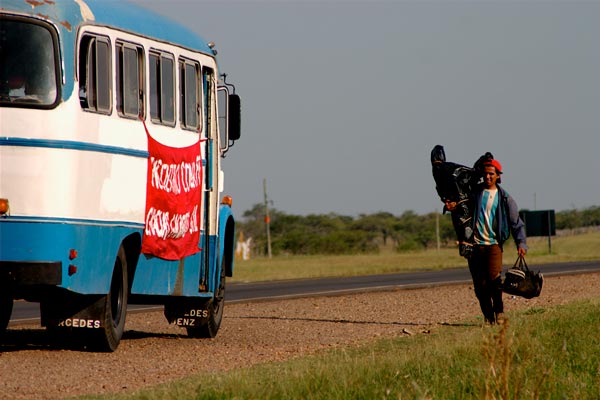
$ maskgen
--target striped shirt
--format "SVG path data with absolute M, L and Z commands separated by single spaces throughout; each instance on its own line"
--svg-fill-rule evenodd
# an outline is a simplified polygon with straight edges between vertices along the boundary
M 476 222 L 475 237 L 475 244 L 482 245 L 490 245 L 499 244 L 493 229 L 493 222 L 495 218 L 498 207 L 498 190 L 494 189 L 490 190 L 484 189 L 482 194 L 481 207 L 478 211 L 478 218 Z

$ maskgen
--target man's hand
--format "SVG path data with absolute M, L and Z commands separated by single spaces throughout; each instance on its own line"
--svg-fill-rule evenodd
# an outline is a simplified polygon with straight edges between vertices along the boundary
M 527 252 L 528 251 L 524 248 L 520 247 L 518 249 L 518 255 L 521 257 L 525 257 L 525 256 Z
M 446 200 L 445 203 L 446 209 L 451 212 L 455 210 L 457 205 L 457 203 L 449 200 Z

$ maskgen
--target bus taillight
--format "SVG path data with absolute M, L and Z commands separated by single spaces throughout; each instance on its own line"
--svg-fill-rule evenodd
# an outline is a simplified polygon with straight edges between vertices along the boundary
M 10 206 L 9 208 L 9 203 L 8 199 L 0 198 L 0 215 L 4 216 L 9 214 Z

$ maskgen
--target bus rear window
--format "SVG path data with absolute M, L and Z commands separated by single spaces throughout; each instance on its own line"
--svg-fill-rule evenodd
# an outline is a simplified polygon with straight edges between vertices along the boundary
M 184 129 L 197 130 L 201 127 L 200 101 L 199 95 L 200 91 L 199 76 L 200 67 L 198 63 L 190 60 L 180 60 L 180 116 L 181 124 Z
M 48 108 L 57 105 L 59 92 L 56 45 L 57 41 L 56 35 L 49 26 L 38 22 L 29 21 L 23 18 L 11 18 L 1 17 L 0 22 L 0 102 L 1 106 Z
M 108 38 L 102 36 L 84 35 L 80 43 L 79 68 L 79 92 L 80 104 L 85 110 L 106 114 L 110 114 L 112 108 L 111 97 L 111 88 L 112 84 L 110 47 L 111 46 Z
M 172 55 L 151 53 L 149 57 L 149 69 L 150 73 L 149 77 L 150 91 L 150 112 L 152 121 L 171 126 L 175 126 L 175 96 L 174 61 Z
M 116 72 L 117 107 L 120 115 L 129 118 L 137 118 L 144 115 L 144 93 L 143 89 L 144 85 L 143 50 L 140 46 L 122 42 L 116 44 L 117 50 L 117 74 Z

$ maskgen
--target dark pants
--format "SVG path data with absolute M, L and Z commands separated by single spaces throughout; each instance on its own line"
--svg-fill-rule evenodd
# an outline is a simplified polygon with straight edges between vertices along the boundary
M 497 245 L 483 246 L 475 245 L 473 249 L 473 253 L 468 263 L 474 286 L 474 290 L 484 316 L 485 320 L 490 323 L 495 323 L 497 314 L 503 312 L 503 306 L 501 286 L 502 256 L 502 249 Z

